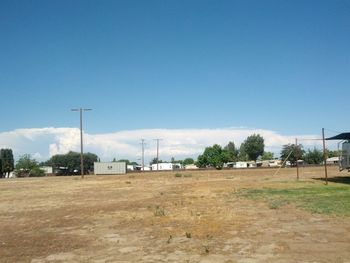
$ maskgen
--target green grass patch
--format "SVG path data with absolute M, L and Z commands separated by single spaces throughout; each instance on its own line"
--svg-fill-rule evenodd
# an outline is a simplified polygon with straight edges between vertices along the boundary
M 292 203 L 298 207 L 314 213 L 329 214 L 341 215 L 346 216 L 350 216 L 350 186 L 344 185 L 314 185 L 312 186 L 308 185 L 303 187 L 282 189 L 269 188 L 263 189 L 244 189 L 235 194 L 252 199 L 262 199 L 268 202 L 268 206 L 272 209 L 277 209 L 287 204 Z

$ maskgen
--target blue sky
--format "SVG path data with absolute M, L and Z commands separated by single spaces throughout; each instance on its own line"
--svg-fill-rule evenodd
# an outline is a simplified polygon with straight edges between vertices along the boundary
M 132 1 L 77 1 L 31 1 L 1 0 L 0 5 L 0 78 L 2 113 L 0 128 L 2 133 L 20 129 L 55 127 L 79 127 L 79 116 L 70 108 L 87 107 L 94 110 L 85 114 L 85 131 L 91 134 L 99 134 L 150 129 L 226 129 L 232 127 L 270 130 L 286 136 L 298 134 L 320 134 L 322 127 L 337 131 L 349 131 L 346 115 L 349 111 L 350 83 L 350 2 L 345 0 L 261 1 L 168 0 Z

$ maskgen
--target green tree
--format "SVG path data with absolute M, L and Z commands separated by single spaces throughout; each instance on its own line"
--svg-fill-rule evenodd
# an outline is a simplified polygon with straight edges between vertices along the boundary
M 239 151 L 237 150 L 233 141 L 230 141 L 224 148 L 224 150 L 226 150 L 228 154 L 229 158 L 229 160 L 227 161 L 234 162 L 238 160 L 238 157 Z
M 21 155 L 17 162 L 15 167 L 16 169 L 16 173 L 18 177 L 25 177 L 29 176 L 31 177 L 44 176 L 44 171 L 39 168 L 38 162 L 34 159 L 28 154 Z
M 247 155 L 249 160 L 251 160 L 256 161 L 258 157 L 262 155 L 264 151 L 264 139 L 258 134 L 254 134 L 252 135 L 247 137 L 247 138 L 244 142 L 244 148 L 245 152 Z
M 194 159 L 190 158 L 186 158 L 185 160 L 184 158 L 183 165 L 195 164 L 194 163 Z
M 327 153 L 327 157 L 329 158 L 336 157 L 340 156 L 340 154 L 338 150 L 332 151 L 327 149 L 326 151 Z
M 261 159 L 264 160 L 273 160 L 274 158 L 274 154 L 271 152 L 264 152 Z
M 238 160 L 241 161 L 248 161 L 249 159 L 249 158 L 246 152 L 245 147 L 245 143 L 243 142 L 240 146 L 238 157 Z
M 8 174 L 14 170 L 14 159 L 12 149 L 1 149 L 0 152 L 0 169 L 1 167 L 0 173 L 0 177 L 5 177 L 10 175 Z
M 309 164 L 321 164 L 323 161 L 323 152 L 319 150 L 314 147 L 315 148 L 311 151 L 309 148 L 308 150 L 303 156 L 304 161 Z
M 216 144 L 211 147 L 207 147 L 202 155 L 198 156 L 197 166 L 202 167 L 206 167 L 211 166 L 209 167 L 214 167 L 217 169 L 222 169 L 224 163 L 228 161 L 229 157 L 229 155 L 227 151 L 223 150 L 221 146 L 217 144 Z
M 68 169 L 67 170 L 69 174 L 73 174 L 75 170 L 79 171 L 80 173 L 80 153 L 70 151 L 66 154 L 60 154 L 52 156 L 45 164 L 53 167 L 57 169 L 64 167 Z M 93 171 L 94 163 L 95 162 L 97 162 L 98 158 L 99 157 L 95 154 L 91 153 L 85 153 L 83 154 L 84 166 L 84 173 L 87 173 L 89 171 Z
M 292 144 L 287 144 L 282 147 L 281 155 L 281 159 L 284 160 L 290 161 L 293 166 L 296 165 L 297 160 L 301 158 L 303 155 L 305 151 L 302 148 L 304 147 L 300 144 L 298 145 Z

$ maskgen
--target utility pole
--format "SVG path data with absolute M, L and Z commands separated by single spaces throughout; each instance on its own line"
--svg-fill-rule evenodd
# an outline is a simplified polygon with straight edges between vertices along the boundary
M 93 109 L 78 108 L 80 109 L 71 109 L 71 111 L 79 111 L 80 113 L 80 137 L 81 151 L 80 158 L 81 174 L 81 178 L 84 178 L 84 168 L 83 151 L 83 111 L 89 111 Z
M 161 139 L 158 138 L 153 140 L 157 141 L 157 172 L 159 169 L 159 141 L 163 139 Z
M 142 160 L 141 158 L 142 166 L 142 171 L 144 171 L 144 150 L 145 140 L 143 139 L 141 139 L 142 151 Z
M 296 137 L 295 142 L 295 147 L 296 151 L 295 156 L 296 160 L 297 176 L 297 180 L 299 180 L 299 168 L 298 163 L 299 155 L 299 151 L 297 139 Z
M 327 153 L 325 143 L 324 127 L 323 129 L 322 127 L 322 132 L 323 148 L 323 157 L 324 161 L 325 177 L 325 182 L 326 186 L 328 184 L 328 180 L 327 165 Z

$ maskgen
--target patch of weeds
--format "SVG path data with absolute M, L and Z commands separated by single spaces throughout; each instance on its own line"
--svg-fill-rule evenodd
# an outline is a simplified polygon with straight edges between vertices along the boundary
M 209 246 L 210 245 L 203 245 L 204 250 L 206 254 L 209 254 L 210 251 Z
M 192 177 L 192 174 L 184 174 L 184 177 L 187 178 Z
M 234 179 L 234 176 L 227 176 L 226 179 Z
M 178 178 L 182 178 L 180 177 L 184 176 L 180 173 L 175 173 L 175 175 L 174 176 Z
M 124 182 L 127 184 L 131 184 L 131 182 L 129 181 Z
M 287 200 L 279 199 L 269 199 L 268 201 L 268 205 L 270 209 L 278 209 L 283 206 L 289 203 Z
M 161 216 L 165 216 L 165 212 L 163 207 L 157 206 L 156 207 L 154 212 L 154 216 L 161 217 Z
M 167 245 L 168 243 L 169 245 L 172 240 L 172 235 L 170 235 L 167 241 Z
M 190 232 L 186 232 L 186 234 L 185 232 L 186 238 L 192 238 L 192 234 Z

